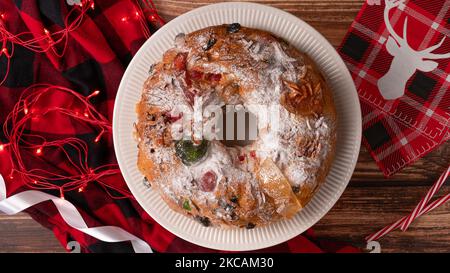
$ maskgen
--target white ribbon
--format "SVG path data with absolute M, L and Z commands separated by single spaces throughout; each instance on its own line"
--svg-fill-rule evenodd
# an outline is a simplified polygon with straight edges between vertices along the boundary
M 6 186 L 3 178 L 0 174 L 0 210 L 9 215 L 15 214 L 35 205 L 42 202 L 51 200 L 55 205 L 61 216 L 68 225 L 78 230 L 102 241 L 109 242 L 114 242 L 131 241 L 132 247 L 136 253 L 152 253 L 152 250 L 148 244 L 144 241 L 126 231 L 121 228 L 114 226 L 106 226 L 89 228 L 78 211 L 75 206 L 66 200 L 62 199 L 40 191 L 32 190 L 21 192 L 8 198 L 6 196 Z

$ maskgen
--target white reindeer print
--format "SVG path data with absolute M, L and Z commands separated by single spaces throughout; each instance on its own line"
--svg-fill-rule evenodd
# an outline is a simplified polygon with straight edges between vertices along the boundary
M 407 41 L 407 18 L 405 18 L 403 29 L 403 37 L 401 37 L 396 33 L 391 24 L 389 18 L 389 11 L 394 8 L 404 4 L 404 0 L 385 0 L 384 20 L 388 31 L 390 35 L 386 43 L 386 47 L 389 54 L 394 57 L 388 72 L 378 80 L 378 87 L 382 96 L 387 100 L 393 100 L 403 96 L 408 79 L 417 71 L 430 72 L 437 68 L 438 63 L 430 60 L 442 59 L 450 57 L 450 53 L 444 54 L 434 54 L 433 51 L 441 46 L 445 39 L 445 35 L 439 43 L 421 51 L 417 51 L 411 48 Z

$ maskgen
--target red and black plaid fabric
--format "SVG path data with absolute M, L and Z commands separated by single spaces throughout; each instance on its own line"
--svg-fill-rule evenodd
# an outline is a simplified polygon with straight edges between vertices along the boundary
M 437 68 L 417 69 L 413 72 L 402 90 L 387 90 L 405 92 L 399 99 L 384 99 L 379 87 L 379 81 L 388 71 L 395 58 L 409 60 L 410 62 L 404 63 L 397 69 L 393 66 L 392 81 L 400 81 L 404 72 L 411 68 L 414 57 L 406 56 L 407 46 L 415 52 L 430 48 L 445 39 L 442 45 L 432 51 L 435 55 L 450 53 L 450 0 L 409 0 L 402 1 L 394 0 L 380 1 L 372 0 L 365 3 L 341 45 L 339 50 L 352 75 L 360 98 L 363 120 L 363 142 L 386 176 L 391 175 L 421 157 L 449 139 L 450 101 L 450 63 L 449 58 L 433 59 L 437 64 Z M 394 6 L 388 14 L 390 23 L 395 31 L 394 35 L 388 31 L 384 19 L 384 15 L 386 4 Z M 396 33 L 408 43 L 402 46 L 392 40 Z M 387 46 L 389 38 L 397 48 L 397 53 L 388 51 Z M 423 58 L 426 64 L 417 59 L 420 65 L 430 65 L 430 59 Z M 407 35 L 405 39 L 404 29 Z M 404 27 L 407 20 L 406 29 Z
M 123 18 L 136 12 L 136 2 L 129 0 L 116 1 L 108 0 L 96 0 L 94 10 L 88 12 L 80 27 L 70 34 L 66 53 L 60 59 L 51 52 L 43 54 L 36 54 L 16 44 L 9 75 L 6 82 L 0 88 L 0 121 L 1 125 L 25 88 L 36 83 L 48 83 L 70 88 L 86 96 L 97 90 L 101 90 L 100 94 L 90 101 L 111 121 L 115 96 L 122 75 L 131 58 L 145 41 L 140 24 L 129 20 L 124 22 Z M 65 193 L 65 198 L 76 206 L 89 227 L 110 225 L 120 227 L 146 241 L 156 252 L 204 252 L 213 251 L 187 242 L 173 235 L 159 225 L 145 213 L 134 199 L 113 199 L 98 183 L 90 183 L 83 192 L 74 191 Z M 13 33 L 29 31 L 39 38 L 44 27 L 52 32 L 59 30 L 64 26 L 64 19 L 71 7 L 64 1 L 2 0 L 0 4 L 0 11 L 4 14 L 8 30 Z M 57 116 L 45 120 L 43 127 L 36 124 L 30 124 L 30 133 L 37 133 L 50 137 L 76 137 L 86 141 L 89 147 L 89 163 L 92 168 L 111 163 L 116 163 L 111 135 L 104 136 L 98 144 L 93 141 L 98 133 L 91 127 L 74 123 Z M 133 252 L 130 242 L 118 243 L 107 243 L 99 241 L 68 226 L 61 217 L 51 202 L 45 202 L 27 210 L 32 217 L 44 226 L 52 230 L 64 248 L 70 240 L 80 242 L 82 252 Z M 262 251 L 303 252 L 355 252 L 359 249 L 343 244 L 316 240 L 310 231 L 287 242 Z M 8 177 L 11 170 L 8 159 L 3 152 L 0 158 L 0 172 L 5 179 L 9 196 L 27 189 L 18 177 L 12 179 Z M 69 169 L 59 159 L 58 154 L 47 155 L 27 164 L 48 170 Z M 55 94 L 49 103 L 69 108 L 72 102 L 66 97 Z M 121 174 L 108 178 L 108 182 L 120 188 L 127 188 Z M 0 57 L 0 78 L 4 75 L 6 68 L 6 58 Z M 0 132 L 0 141 L 4 144 L 7 138 Z M 58 192 L 46 191 L 57 196 Z

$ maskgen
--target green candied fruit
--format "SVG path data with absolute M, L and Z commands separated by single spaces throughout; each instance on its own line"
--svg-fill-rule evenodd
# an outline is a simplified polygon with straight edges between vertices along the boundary
M 175 143 L 175 147 L 176 155 L 182 160 L 183 164 L 187 165 L 188 166 L 193 164 L 199 161 L 206 155 L 208 147 L 208 141 L 206 140 L 202 140 L 201 144 L 195 145 L 192 141 L 188 140 L 180 140 Z
M 191 211 L 191 209 L 190 205 L 189 200 L 185 199 L 187 200 L 184 200 L 183 205 L 182 204 L 183 209 L 190 211 Z

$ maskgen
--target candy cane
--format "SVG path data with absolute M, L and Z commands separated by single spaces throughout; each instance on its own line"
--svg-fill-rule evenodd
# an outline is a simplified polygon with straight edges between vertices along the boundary
M 450 165 L 447 169 L 434 184 L 429 190 L 426 195 L 419 203 L 407 218 L 403 222 L 401 226 L 401 230 L 404 231 L 407 229 L 412 222 L 417 216 L 424 208 L 424 207 L 442 186 L 446 180 L 450 172 Z
M 390 225 L 389 225 L 377 232 L 370 235 L 365 238 L 367 242 L 374 241 L 375 241 L 380 238 L 392 231 L 400 227 L 403 222 L 407 217 L 405 216 Z M 418 214 L 416 218 L 431 211 L 436 208 L 442 205 L 450 200 L 450 194 L 447 194 L 447 195 L 437 199 L 428 205 Z
M 404 232 L 414 220 L 424 214 L 429 212 L 438 207 L 444 204 L 450 200 L 450 193 L 444 196 L 437 199 L 429 204 L 427 204 L 433 196 L 442 186 L 448 176 L 450 172 L 450 165 L 446 170 L 434 184 L 430 189 L 425 196 L 408 216 L 405 216 L 393 223 L 374 233 L 370 235 L 365 238 L 367 242 L 376 240 L 384 236 L 393 230 L 401 227 Z M 405 227 L 403 230 L 403 226 Z

